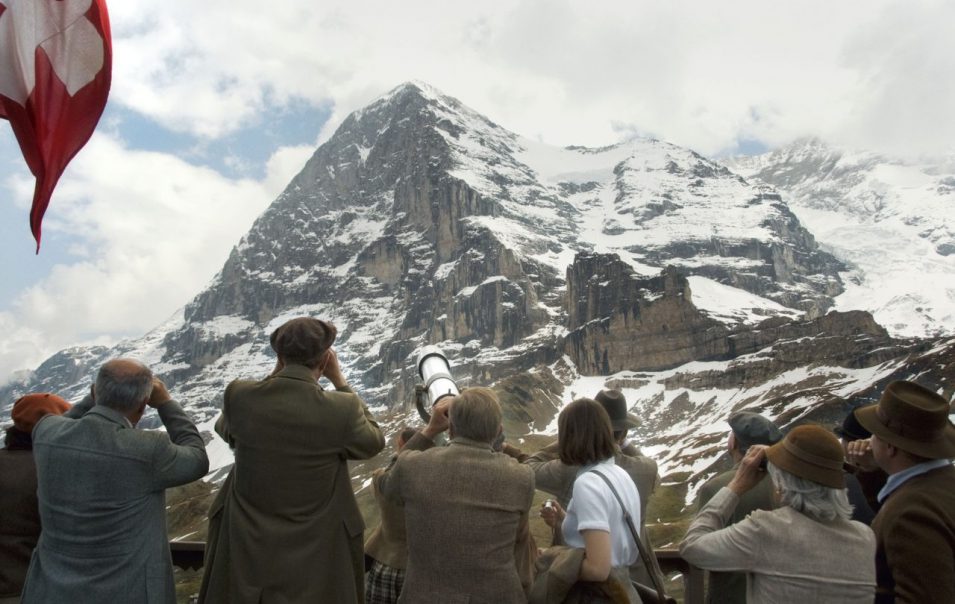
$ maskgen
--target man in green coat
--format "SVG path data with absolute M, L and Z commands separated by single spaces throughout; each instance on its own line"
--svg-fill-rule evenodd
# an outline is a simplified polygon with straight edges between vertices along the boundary
M 235 464 L 211 508 L 205 571 L 199 601 L 209 603 L 242 604 L 310 602 L 363 602 L 363 522 L 352 489 L 347 460 L 371 458 L 384 448 L 383 434 L 362 401 L 347 384 L 331 346 L 337 333 L 333 324 L 310 318 L 297 318 L 282 325 L 271 335 L 271 345 L 279 357 L 275 372 L 263 381 L 234 381 L 226 388 L 222 414 L 216 425 L 216 430 L 235 451 Z M 324 375 L 336 389 L 326 392 L 316 383 Z

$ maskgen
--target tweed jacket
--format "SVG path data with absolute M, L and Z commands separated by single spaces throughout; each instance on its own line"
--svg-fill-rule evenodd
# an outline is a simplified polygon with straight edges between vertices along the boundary
M 209 510 L 209 535 L 200 602 L 236 604 L 319 602 L 363 602 L 364 559 L 362 549 L 364 524 L 354 496 L 347 460 L 371 458 L 384 448 L 383 435 L 360 398 L 348 387 L 333 392 L 321 389 L 307 366 L 289 365 L 263 381 L 233 381 L 226 389 L 222 412 L 215 429 L 234 449 L 235 464 Z
M 566 510 L 573 492 L 573 486 L 580 466 L 568 466 L 559 460 L 557 447 L 555 443 L 521 461 L 534 469 L 536 488 L 555 496 L 562 507 Z M 647 504 L 659 481 L 658 467 L 655 461 L 645 456 L 634 445 L 628 444 L 615 454 L 614 463 L 629 475 L 636 485 L 641 504 L 640 529 L 641 540 L 648 550 L 652 549 L 645 523 Z M 637 561 L 631 566 L 630 575 L 632 579 L 646 585 L 652 585 L 651 572 L 656 575 L 661 584 L 665 581 L 655 557 L 652 561 L 654 566 L 649 572 L 645 569 L 642 558 L 638 557 Z
M 518 604 L 526 602 L 525 589 L 529 589 L 529 577 L 522 581 L 520 560 L 528 533 L 528 514 L 535 490 L 532 470 L 495 451 L 488 445 L 456 436 L 448 447 L 427 448 L 430 441 L 419 432 L 412 438 L 381 480 L 381 491 L 388 500 L 404 505 L 409 548 L 405 581 L 399 602 L 403 604 L 458 603 L 481 604 Z
M 168 433 L 132 429 L 120 413 L 102 406 L 93 406 L 89 397 L 63 416 L 45 416 L 33 429 L 34 456 L 37 466 L 39 507 L 43 530 L 31 560 L 22 597 L 23 604 L 127 602 L 173 604 L 175 600 L 172 567 L 166 527 L 165 489 L 195 480 L 207 473 L 208 461 L 202 438 L 191 420 L 174 400 L 157 407 L 157 412 Z
M 872 525 L 876 535 L 878 548 L 876 559 L 878 582 L 877 602 L 933 604 L 950 604 L 955 601 L 955 467 L 949 465 L 914 477 L 906 481 L 886 498 Z
M 529 597 L 529 604 L 640 604 L 640 598 L 631 584 L 625 567 L 613 568 L 607 580 L 602 582 L 579 581 L 580 568 L 586 552 L 582 549 L 558 545 L 549 548 L 543 552 L 536 562 L 536 575 Z
M 406 569 L 407 561 L 407 541 L 404 514 L 404 507 L 384 498 L 380 488 L 381 480 L 385 473 L 385 469 L 379 469 L 374 473 L 372 482 L 375 499 L 380 511 L 380 523 L 370 534 L 365 543 L 364 548 L 365 554 L 387 566 L 398 569 Z
M 710 571 L 706 600 L 707 604 L 745 604 L 747 583 L 745 572 L 722 572 Z M 766 473 L 757 486 L 743 494 L 728 521 L 728 525 L 737 523 L 756 510 L 771 510 L 777 507 L 774 497 L 774 489 L 772 481 Z M 730 482 L 735 475 L 737 463 L 733 469 L 713 477 L 702 485 L 697 496 L 697 510 L 701 509 L 718 492 Z
M 787 506 L 770 511 L 757 510 L 738 523 L 727 526 L 740 499 L 728 488 L 723 488 L 698 512 L 680 546 L 680 554 L 689 562 L 704 569 L 726 571 L 742 571 L 747 573 L 747 602 L 751 604 L 774 604 L 794 602 L 837 602 L 847 604 L 871 604 L 875 591 L 875 537 L 870 528 L 856 521 L 837 520 L 826 522 L 817 521 Z
M 32 552 L 38 540 L 41 527 L 36 493 L 37 489 L 36 471 L 32 451 L 0 449 L 0 598 L 16 596 L 20 595 Z

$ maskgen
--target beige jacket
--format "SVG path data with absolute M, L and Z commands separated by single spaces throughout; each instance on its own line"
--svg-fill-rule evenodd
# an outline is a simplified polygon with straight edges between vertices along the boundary
M 859 522 L 842 520 L 819 522 L 787 506 L 771 511 L 757 510 L 740 522 L 727 527 L 740 498 L 728 488 L 723 488 L 702 508 L 691 524 L 680 548 L 681 555 L 692 564 L 708 570 L 729 571 L 743 571 L 747 573 L 747 602 L 751 604 L 777 604 L 785 602 L 871 604 L 875 592 L 875 536 L 870 528 Z
M 747 579 L 745 573 L 709 572 L 706 603 L 711 604 L 746 604 Z M 731 517 L 727 520 L 727 525 L 734 524 L 742 520 L 755 510 L 771 510 L 777 507 L 774 496 L 774 486 L 770 477 L 766 474 L 755 487 L 743 494 Z M 726 487 L 735 475 L 738 464 L 733 469 L 713 477 L 701 486 L 697 499 L 697 510 L 702 509 L 722 488 Z
M 364 550 L 366 555 L 389 567 L 397 569 L 405 569 L 407 564 L 407 541 L 404 514 L 404 507 L 385 499 L 380 490 L 381 479 L 385 474 L 385 469 L 377 469 L 373 477 L 373 490 L 375 499 L 380 511 L 380 524 L 372 530 L 364 545 Z

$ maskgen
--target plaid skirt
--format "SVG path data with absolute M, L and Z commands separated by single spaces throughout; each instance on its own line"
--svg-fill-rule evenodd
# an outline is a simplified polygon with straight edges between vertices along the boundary
M 396 604 L 401 591 L 405 574 L 404 570 L 385 565 L 374 559 L 370 569 L 366 574 L 365 581 L 365 604 Z

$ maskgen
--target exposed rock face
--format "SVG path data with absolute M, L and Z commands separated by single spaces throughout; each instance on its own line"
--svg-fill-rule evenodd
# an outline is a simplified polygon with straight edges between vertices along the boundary
M 626 369 L 637 371 L 651 371 L 673 367 L 697 359 L 723 358 L 727 352 L 724 343 L 728 331 L 724 326 L 702 314 L 691 302 L 691 292 L 685 276 L 672 269 L 665 270 L 661 276 L 641 279 L 614 254 L 579 255 L 567 270 L 568 334 L 564 349 L 583 374 L 607 375 Z
M 819 247 L 776 190 L 750 181 L 691 151 L 660 141 L 641 139 L 599 149 L 549 147 L 507 131 L 426 85 L 408 83 L 347 118 L 236 246 L 218 276 L 174 318 L 145 337 L 110 348 L 64 350 L 35 371 L 31 378 L 0 389 L 0 405 L 8 405 L 22 392 L 41 389 L 79 398 L 103 359 L 124 354 L 141 358 L 157 371 L 207 431 L 217 414 L 222 392 L 231 379 L 267 376 L 275 362 L 267 335 L 286 319 L 307 314 L 332 320 L 339 328 L 338 350 L 349 379 L 369 402 L 399 414 L 408 407 L 415 382 L 415 353 L 424 345 L 437 344 L 449 355 L 460 385 L 495 385 L 502 394 L 509 434 L 554 430 L 553 416 L 562 403 L 604 387 L 620 387 L 646 422 L 637 437 L 658 451 L 664 473 L 700 475 L 717 454 L 718 426 L 730 410 L 745 407 L 769 412 L 787 422 L 831 415 L 846 399 L 912 367 L 931 367 L 930 361 L 952 344 L 893 340 L 866 312 L 828 312 L 845 285 L 839 277 L 845 266 Z M 924 374 L 942 380 L 952 368 Z
M 808 364 L 821 358 L 835 359 L 844 367 L 865 356 L 871 349 L 891 343 L 888 333 L 865 312 L 833 313 L 804 321 L 770 318 L 751 328 L 733 330 L 703 313 L 692 303 L 692 293 L 686 277 L 671 267 L 656 278 L 640 278 L 614 254 L 579 254 L 567 271 L 568 333 L 564 348 L 582 373 L 606 375 L 625 370 L 654 371 L 673 368 L 691 361 L 728 360 L 773 346 L 776 360 L 795 366 Z M 802 339 L 811 339 L 811 346 L 787 346 L 787 342 L 798 342 Z

